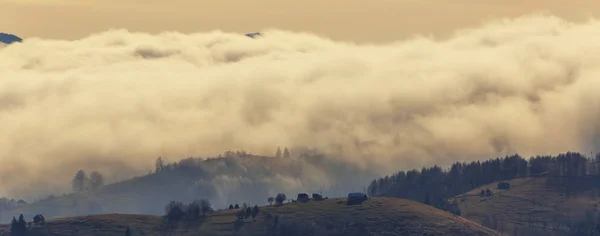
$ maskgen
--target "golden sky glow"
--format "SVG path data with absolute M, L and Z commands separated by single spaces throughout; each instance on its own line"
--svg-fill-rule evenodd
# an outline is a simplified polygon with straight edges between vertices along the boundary
M 294 31 L 310 31 L 333 39 L 377 42 L 397 40 L 414 34 L 431 34 L 443 36 L 459 28 L 477 26 L 483 21 L 499 17 L 511 17 L 540 12 L 549 13 L 572 20 L 580 20 L 600 15 L 600 1 L 590 0 L 531 0 L 527 1 L 515 0 L 494 1 L 490 0 L 374 0 L 366 2 L 362 0 L 304 0 L 300 1 L 262 0 L 249 1 L 233 0 L 172 0 L 168 1 L 148 0 L 122 0 L 118 1 L 94 0 L 0 0 L 0 14 L 3 19 L 0 23 L 0 31 L 13 33 L 25 38 L 30 37 L 38 37 L 62 39 L 72 39 L 79 38 L 111 28 L 125 28 L 130 30 L 154 33 L 166 31 L 196 32 L 217 29 L 240 33 L 257 31 L 267 28 L 275 28 Z

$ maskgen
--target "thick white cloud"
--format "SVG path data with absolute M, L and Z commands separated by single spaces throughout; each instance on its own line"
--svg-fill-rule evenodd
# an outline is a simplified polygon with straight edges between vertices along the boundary
M 261 154 L 272 154 L 278 145 L 314 147 L 361 165 L 382 165 L 381 172 L 463 160 L 472 160 L 518 152 L 525 155 L 563 152 L 568 150 L 588 152 L 596 149 L 598 142 L 600 109 L 600 53 L 600 22 L 570 23 L 550 16 L 534 16 L 495 22 L 474 29 L 459 31 L 453 38 L 443 41 L 421 38 L 382 45 L 361 45 L 331 41 L 314 35 L 275 30 L 264 31 L 264 37 L 255 39 L 217 31 L 197 34 L 164 33 L 156 35 L 133 33 L 123 30 L 102 32 L 76 41 L 54 41 L 35 38 L 0 49 L 0 188 L 13 195 L 67 188 L 71 177 L 78 168 L 102 170 L 116 180 L 150 169 L 154 159 L 161 154 L 172 159 L 194 155 L 211 155 L 230 149 L 242 149 Z

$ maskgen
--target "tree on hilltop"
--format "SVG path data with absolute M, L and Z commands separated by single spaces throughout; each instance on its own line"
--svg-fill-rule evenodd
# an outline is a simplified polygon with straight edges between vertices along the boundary
M 85 185 L 88 180 L 88 178 L 86 172 L 82 169 L 78 171 L 77 172 L 72 181 L 72 188 L 74 192 L 80 192 L 84 190 L 85 190 Z
M 283 154 L 283 158 L 290 158 L 290 153 L 287 147 L 285 147 L 284 150 Z
M 165 165 L 163 160 L 162 157 L 159 156 L 156 160 L 155 163 L 155 173 L 156 173 L 160 172 L 164 170 L 164 165 Z
M 96 189 L 104 185 L 104 176 L 100 173 L 96 171 L 91 172 L 91 173 L 89 177 L 90 181 L 90 184 L 92 189 Z

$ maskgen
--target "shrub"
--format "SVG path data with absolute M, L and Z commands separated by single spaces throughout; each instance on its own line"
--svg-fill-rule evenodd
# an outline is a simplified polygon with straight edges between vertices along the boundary
M 209 201 L 205 199 L 201 199 L 200 202 L 200 208 L 204 216 L 208 213 L 213 212 L 214 210 L 211 205 Z
M 165 208 L 165 215 L 167 219 L 172 220 L 178 220 L 182 219 L 185 215 L 184 211 L 185 207 L 183 203 L 176 201 L 170 201 Z
M 282 193 L 278 193 L 275 199 L 277 205 L 282 205 L 285 200 L 287 199 L 286 195 Z

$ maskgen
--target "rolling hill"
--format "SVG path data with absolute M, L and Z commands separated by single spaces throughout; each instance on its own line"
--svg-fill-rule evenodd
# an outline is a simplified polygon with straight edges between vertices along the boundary
M 112 184 L 96 189 L 48 198 L 6 211 L 0 213 L 0 222 L 8 222 L 14 216 L 22 214 L 28 219 L 37 214 L 42 214 L 47 218 L 63 217 L 77 215 L 112 213 L 135 214 L 162 214 L 166 203 L 172 200 L 186 202 L 203 198 L 208 199 L 217 208 L 224 208 L 231 204 L 246 202 L 253 205 L 263 205 L 267 203 L 267 198 L 281 192 L 291 196 L 301 192 L 321 192 L 328 196 L 344 196 L 350 191 L 362 189 L 376 173 L 358 169 L 357 167 L 320 156 L 311 156 L 290 159 L 256 156 L 249 157 L 227 157 L 207 159 L 188 158 L 172 164 L 165 170 Z
M 510 235 L 568 235 L 573 234 L 573 227 L 579 221 L 598 217 L 597 205 L 599 201 L 591 196 L 590 192 L 581 194 L 576 197 L 568 197 L 556 189 L 546 187 L 546 177 L 529 177 L 527 178 L 518 178 L 507 181 L 511 185 L 510 189 L 502 190 L 497 188 L 497 182 L 486 185 L 450 199 L 450 201 L 456 201 L 464 217 Z M 493 191 L 493 196 L 480 196 L 480 191 L 488 188 Z M 583 235 L 597 235 L 587 232 Z
M 376 197 L 368 200 L 360 205 L 346 205 L 345 199 L 331 199 L 323 201 L 311 201 L 307 203 L 289 203 L 282 206 L 263 206 L 255 220 L 238 221 L 236 217 L 237 210 L 226 210 L 214 212 L 199 220 L 173 223 L 165 223 L 162 217 L 147 215 L 110 214 L 61 218 L 50 220 L 43 226 L 34 226 L 30 229 L 31 235 L 124 235 L 126 228 L 130 228 L 132 235 L 269 235 L 284 235 L 288 236 L 299 235 L 434 235 L 501 235 L 497 232 L 465 219 L 423 204 L 404 199 L 384 198 Z M 9 225 L 0 225 L 0 231 L 8 231 Z

